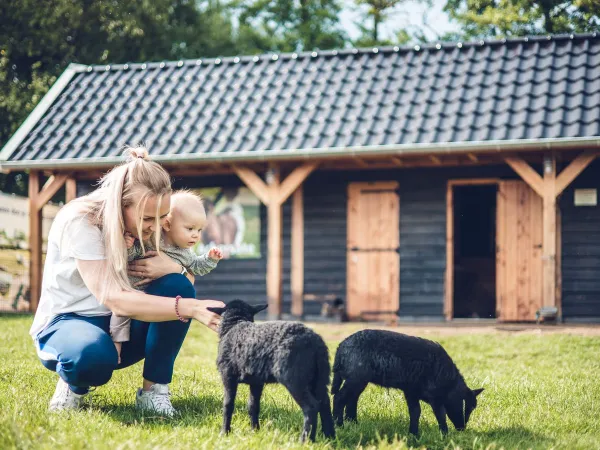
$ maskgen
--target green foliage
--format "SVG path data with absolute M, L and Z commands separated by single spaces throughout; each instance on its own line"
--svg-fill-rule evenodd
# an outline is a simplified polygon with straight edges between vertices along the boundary
M 444 9 L 461 27 L 462 33 L 465 38 L 488 38 L 508 36 L 521 36 L 530 35 L 591 32 L 600 30 L 600 3 L 596 0 L 448 0 Z

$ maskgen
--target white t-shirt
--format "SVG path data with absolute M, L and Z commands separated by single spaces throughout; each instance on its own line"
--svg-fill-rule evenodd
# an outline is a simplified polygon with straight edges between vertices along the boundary
M 49 231 L 48 244 L 41 289 L 41 296 L 36 314 L 29 334 L 35 339 L 39 332 L 43 330 L 53 318 L 60 314 L 67 313 L 75 313 L 86 316 L 108 315 L 112 313 L 94 297 L 84 283 L 76 265 L 76 260 L 105 260 L 105 251 L 103 238 L 100 229 L 90 224 L 85 216 L 73 217 L 73 208 L 67 206 L 58 213 Z M 61 249 L 61 238 L 63 246 Z

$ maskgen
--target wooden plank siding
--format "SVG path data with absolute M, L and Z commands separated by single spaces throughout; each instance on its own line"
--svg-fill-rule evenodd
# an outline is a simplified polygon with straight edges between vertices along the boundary
M 559 200 L 559 205 L 561 210 L 562 244 L 562 308 L 563 318 L 566 322 L 589 321 L 600 321 L 600 205 L 594 206 L 574 206 L 574 189 L 596 189 L 600 192 L 600 160 L 596 160 L 587 168 L 573 182 L 563 193 Z

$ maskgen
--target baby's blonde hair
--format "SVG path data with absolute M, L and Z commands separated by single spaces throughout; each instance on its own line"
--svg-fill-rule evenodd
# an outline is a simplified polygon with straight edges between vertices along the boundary
M 146 147 L 140 145 L 125 148 L 126 161 L 107 172 L 100 180 L 98 189 L 67 204 L 64 209 L 76 208 L 73 214 L 74 218 L 85 216 L 90 222 L 101 230 L 104 240 L 107 268 L 105 291 L 116 285 L 123 290 L 132 290 L 127 274 L 127 252 L 124 239 L 125 225 L 123 213 L 124 208 L 132 206 L 137 195 L 139 199 L 135 207 L 138 236 L 142 236 L 143 212 L 148 200 L 153 197 L 157 198 L 155 230 L 160 230 L 160 210 L 163 198 L 172 192 L 170 176 L 162 166 L 150 160 Z M 160 232 L 155 234 L 155 249 L 159 248 Z M 100 301 L 105 299 L 103 295 Z
M 197 203 L 199 209 L 204 211 L 204 207 L 203 198 L 200 193 L 196 193 L 187 189 L 180 189 L 172 193 L 171 200 L 171 212 L 177 209 L 180 204 L 186 201 Z

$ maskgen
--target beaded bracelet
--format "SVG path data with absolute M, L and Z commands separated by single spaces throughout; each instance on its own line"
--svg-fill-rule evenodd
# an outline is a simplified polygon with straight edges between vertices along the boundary
M 189 322 L 189 319 L 186 319 L 181 316 L 179 312 L 178 304 L 180 299 L 181 299 L 181 296 L 177 295 L 175 299 L 175 309 L 176 315 L 179 321 L 186 323 Z

